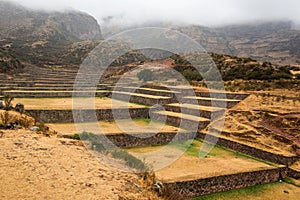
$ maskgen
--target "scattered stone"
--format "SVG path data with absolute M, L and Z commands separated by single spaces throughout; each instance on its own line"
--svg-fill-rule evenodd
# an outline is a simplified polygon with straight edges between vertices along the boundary
M 18 146 L 23 145 L 23 143 L 21 142 L 15 142 L 14 144 Z
M 135 188 L 140 188 L 140 186 L 138 184 L 134 183 L 133 184 Z
M 91 187 L 93 185 L 91 183 L 87 183 L 85 184 L 87 187 Z
M 20 113 L 23 113 L 24 111 L 24 104 L 20 103 L 17 103 L 15 107 L 15 110 Z
M 41 129 L 39 127 L 35 126 L 34 126 L 29 129 L 32 131 L 39 131 Z
M 285 190 L 284 189 L 284 193 L 289 194 L 289 192 Z
M 47 148 L 39 148 L 36 150 L 46 151 L 49 149 Z
M 0 138 L 2 138 L 4 134 L 4 132 L 0 131 Z
M 64 138 L 64 135 L 60 133 L 57 133 L 57 137 Z
M 22 129 L 22 126 L 18 125 L 15 125 L 15 129 Z
M 51 137 L 50 136 L 47 132 L 42 132 L 43 135 L 47 137 Z
M 154 189 L 161 197 L 163 194 L 163 187 L 164 189 L 163 183 L 159 181 L 155 181 L 154 188 Z
M 297 149 L 296 151 L 296 155 L 299 156 L 300 156 L 300 149 Z

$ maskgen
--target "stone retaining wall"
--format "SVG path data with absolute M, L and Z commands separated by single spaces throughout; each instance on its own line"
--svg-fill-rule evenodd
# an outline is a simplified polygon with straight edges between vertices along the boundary
M 277 168 L 273 169 L 257 171 L 241 173 L 229 175 L 219 176 L 189 181 L 184 181 L 169 183 L 165 183 L 165 186 L 174 190 L 186 198 L 190 198 L 212 194 L 216 193 L 223 192 L 230 190 L 243 188 L 253 186 L 275 182 L 279 180 L 280 176 L 285 177 L 287 173 L 287 168 Z
M 194 138 L 196 134 L 185 132 L 180 133 L 174 132 L 163 132 L 165 133 L 151 134 L 131 134 L 133 135 L 125 134 L 114 134 L 106 135 L 106 139 L 107 137 L 111 142 L 117 146 L 122 148 L 129 147 L 139 147 L 155 145 L 165 145 L 170 143 L 171 142 L 176 142 L 189 140 Z
M 290 177 L 296 179 L 300 179 L 300 171 L 297 171 L 293 169 L 289 168 L 288 171 L 288 177 Z
M 203 134 L 204 133 L 199 133 L 198 132 L 197 137 L 203 139 L 205 138 L 207 142 L 213 142 L 217 140 L 217 144 L 219 145 L 235 151 L 243 153 L 257 158 L 271 162 L 288 166 L 292 165 L 295 162 L 299 159 L 299 157 L 295 155 L 296 156 L 288 156 L 276 154 L 259 149 L 249 146 L 233 141 L 228 140 L 223 138 L 216 138 L 215 136 Z
M 76 111 L 68 110 L 29 110 L 25 111 L 30 114 L 29 115 L 33 117 L 39 121 L 45 123 L 73 123 L 74 121 L 73 114 L 77 115 L 75 119 L 79 119 L 81 114 L 82 114 L 82 121 L 85 122 L 94 121 L 93 116 L 95 116 L 96 114 L 97 120 L 114 120 L 115 118 L 111 109 L 101 109 L 99 110 L 80 110 Z M 149 114 L 149 109 L 147 108 L 130 108 L 129 111 L 131 118 L 147 118 Z M 128 119 L 128 109 L 115 109 L 114 112 L 117 115 L 118 119 Z
M 5 92 L 4 90 L 3 95 L 8 95 L 12 97 L 19 98 L 57 98 L 68 97 L 72 97 L 73 93 L 73 91 L 69 91 L 57 92 L 58 91 L 50 92 L 46 92 L 48 91 L 42 92 L 33 92 L 35 91 L 29 92 L 22 91 L 14 92 Z M 107 91 L 109 92 L 99 92 L 93 93 L 81 92 L 77 92 L 77 96 L 80 97 L 89 97 L 94 95 L 97 97 L 109 97 L 111 96 L 111 92 Z

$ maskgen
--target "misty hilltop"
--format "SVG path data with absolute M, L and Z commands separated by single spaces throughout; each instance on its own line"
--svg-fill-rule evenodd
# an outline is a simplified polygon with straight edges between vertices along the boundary
M 106 24 L 102 24 L 104 37 L 108 37 L 116 33 L 129 29 L 144 27 L 160 27 L 172 29 L 187 35 L 198 42 L 208 52 L 231 55 L 241 57 L 250 57 L 261 62 L 271 62 L 278 65 L 300 65 L 300 54 L 299 50 L 300 42 L 300 30 L 292 21 L 268 21 L 266 22 L 257 22 L 242 24 L 221 26 L 217 27 L 209 27 L 197 25 L 192 25 L 184 24 L 176 25 L 176 23 L 166 23 L 162 22 L 146 23 L 134 26 L 113 26 L 108 23 Z
M 13 55 L 23 61 L 30 63 L 41 65 L 54 63 L 71 64 L 64 58 L 67 51 L 69 53 L 76 50 L 79 45 L 85 53 L 85 46 L 93 45 L 91 41 L 102 39 L 101 29 L 96 19 L 86 13 L 71 10 L 63 12 L 49 12 L 38 10 L 33 10 L 14 3 L 0 1 L 0 47 L 6 49 L 8 53 Z M 85 41 L 84 44 L 75 45 L 80 42 Z M 69 61 L 76 60 L 71 58 Z M 89 51 L 92 48 L 88 48 Z
M 104 37 L 108 37 L 123 30 L 147 26 L 153 26 L 164 27 L 178 31 L 183 33 L 195 40 L 209 52 L 254 59 L 260 62 L 271 62 L 276 65 L 295 65 L 300 64 L 300 30 L 294 29 L 294 25 L 289 21 L 272 21 L 268 22 L 225 26 L 214 28 L 196 25 L 167 23 L 161 22 L 150 24 L 141 24 L 138 26 L 131 26 L 124 24 L 118 27 L 107 26 L 103 21 L 101 27 L 105 27 L 105 31 L 101 31 L 100 26 L 95 18 L 78 10 L 52 11 L 34 10 L 20 5 L 4 1 L 0 1 L 0 47 L 4 49 L 6 54 L 18 59 L 23 64 L 27 63 L 39 66 L 51 66 L 78 67 L 90 51 L 95 48 Z M 143 56 L 134 53 L 129 56 L 124 56 L 116 63 L 125 64 L 141 60 L 147 60 Z
M 63 12 L 50 12 L 34 10 L 29 9 L 20 5 L 4 1 L 0 1 L 0 18 L 1 16 L 0 24 L 1 28 L 0 33 L 1 38 L 12 38 L 17 35 L 21 37 L 20 39 L 25 38 L 29 40 L 47 40 L 52 38 L 50 37 L 56 37 L 56 39 L 73 40 L 93 40 L 102 38 L 100 27 L 95 19 L 89 15 L 79 11 L 75 11 L 71 10 Z

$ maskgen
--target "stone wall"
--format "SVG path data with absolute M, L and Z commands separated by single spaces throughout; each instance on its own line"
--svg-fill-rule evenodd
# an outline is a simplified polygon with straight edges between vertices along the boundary
M 203 139 L 206 137 L 206 141 L 211 142 L 215 141 L 217 140 L 217 144 L 224 147 L 231 149 L 235 151 L 243 153 L 257 158 L 275 163 L 284 165 L 289 166 L 291 165 L 299 159 L 299 157 L 295 155 L 296 156 L 286 156 L 269 152 L 259 149 L 249 146 L 233 141 L 228 140 L 223 138 L 218 138 L 218 139 L 214 136 L 201 133 L 197 133 L 197 137 Z
M 287 168 L 277 168 L 275 169 L 264 170 L 258 171 L 248 172 L 236 174 L 220 176 L 189 181 L 184 181 L 168 183 L 165 183 L 165 186 L 174 190 L 186 198 L 191 198 L 206 195 L 223 192 L 230 190 L 243 188 L 247 187 L 275 182 L 279 180 L 280 176 L 285 177 L 287 173 Z
M 249 94 L 243 93 L 233 93 L 229 92 L 225 93 L 219 92 L 195 92 L 196 96 L 206 97 L 211 98 L 218 98 L 218 97 L 223 99 L 225 96 L 228 100 L 229 99 L 244 100 L 245 99 L 249 96 Z
M 4 90 L 3 94 L 6 95 L 8 95 L 12 97 L 19 98 L 57 98 L 68 97 L 72 97 L 73 93 L 73 91 L 65 91 L 59 92 L 55 91 L 53 92 L 45 91 L 41 92 L 33 91 L 27 91 L 9 92 L 5 92 Z M 93 93 L 81 92 L 77 92 L 77 96 L 80 97 L 89 97 L 94 95 L 97 97 L 109 97 L 111 96 L 111 92 L 107 91 L 109 92 L 96 92 L 95 94 Z
M 156 97 L 150 98 L 152 97 L 140 96 L 136 95 L 133 93 L 121 93 L 115 92 L 117 93 L 113 93 L 112 97 L 115 99 L 126 101 L 128 101 L 128 98 L 131 103 L 136 103 L 149 106 L 157 105 L 155 104 L 163 105 L 167 104 L 172 103 L 174 102 L 172 98 L 168 97 L 161 98 L 157 97 L 156 99 Z
M 73 110 L 29 110 L 25 111 L 30 114 L 29 115 L 33 117 L 39 121 L 45 123 L 70 123 L 74 122 L 73 114 L 77 115 L 75 119 L 80 119 L 80 115 L 82 115 L 83 122 L 87 122 L 94 121 L 93 118 L 96 114 L 97 120 L 114 120 L 115 118 L 111 109 L 102 109 L 100 110 L 81 110 L 75 111 L 77 110 L 71 111 Z M 130 108 L 129 111 L 131 118 L 146 118 L 148 117 L 149 109 L 147 108 Z M 117 115 L 118 119 L 128 119 L 128 109 L 115 109 L 114 112 Z
M 299 171 L 289 168 L 288 171 L 288 177 L 290 177 L 296 179 L 300 179 L 300 171 Z
M 138 147 L 156 145 L 165 145 L 170 143 L 171 142 L 175 142 L 184 141 L 195 138 L 195 134 L 191 133 L 187 133 L 167 132 L 163 132 L 165 133 L 151 134 L 131 134 L 133 135 L 125 134 L 116 134 L 106 135 L 106 139 L 107 138 L 114 144 L 119 147 Z
M 216 118 L 224 114 L 225 112 L 226 111 L 222 109 L 218 110 L 205 110 L 200 108 L 200 110 L 189 108 L 185 108 L 180 106 L 166 105 L 163 107 L 168 111 L 180 113 L 187 114 L 191 115 L 198 116 L 209 119 L 214 118 Z

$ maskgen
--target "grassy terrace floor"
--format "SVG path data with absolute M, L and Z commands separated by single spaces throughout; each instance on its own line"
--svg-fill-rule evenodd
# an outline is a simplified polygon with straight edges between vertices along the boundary
M 300 195 L 300 187 L 291 184 L 285 183 L 270 183 L 272 184 L 261 185 L 242 189 L 234 190 L 216 194 L 200 197 L 192 199 L 194 200 L 248 200 L 298 200 Z
M 25 105 L 25 109 L 30 110 L 72 110 L 73 100 L 72 98 L 17 98 L 12 102 L 15 104 L 19 102 L 23 103 Z M 95 107 L 97 109 L 111 109 L 113 104 L 113 108 L 144 108 L 145 106 L 125 102 L 117 100 L 113 100 L 108 98 L 95 98 Z M 94 105 L 86 105 L 86 102 L 87 98 L 77 98 L 76 103 L 80 102 L 83 105 L 79 104 L 76 108 L 89 109 L 93 109 Z
M 183 151 L 183 149 L 187 147 L 188 143 L 179 143 L 165 147 L 161 146 L 138 148 L 131 148 L 127 150 L 128 152 L 144 161 L 155 169 L 159 169 L 156 174 L 157 178 L 166 182 L 185 181 L 211 177 L 215 176 L 226 175 L 234 173 L 248 172 L 266 169 L 271 169 L 276 167 L 275 165 L 258 160 L 217 146 L 210 152 L 206 158 L 199 158 L 199 150 L 202 144 L 200 141 L 194 141 L 185 153 L 178 159 L 169 166 L 160 169 L 159 168 L 166 165 L 166 163 L 170 163 L 174 159 L 174 155 L 180 155 Z
M 131 123 L 130 125 L 131 120 L 120 120 L 116 122 L 110 122 L 102 121 L 98 122 L 99 125 L 99 126 L 93 126 L 93 125 L 97 125 L 97 123 L 81 123 L 78 125 L 81 127 L 86 127 L 88 128 L 83 131 L 91 132 L 96 134 L 99 133 L 99 127 L 100 126 L 102 132 L 102 133 L 107 134 L 118 134 L 126 132 L 128 134 L 152 133 L 165 132 L 175 132 L 179 131 L 182 132 L 186 131 L 179 128 L 167 125 L 157 122 L 151 122 L 145 119 L 135 119 L 137 120 L 133 120 L 134 125 L 133 127 Z M 73 135 L 78 133 L 78 131 L 74 123 L 65 123 L 61 124 L 57 123 L 58 124 L 46 124 L 49 128 L 53 129 L 59 133 L 65 134 L 68 135 Z

